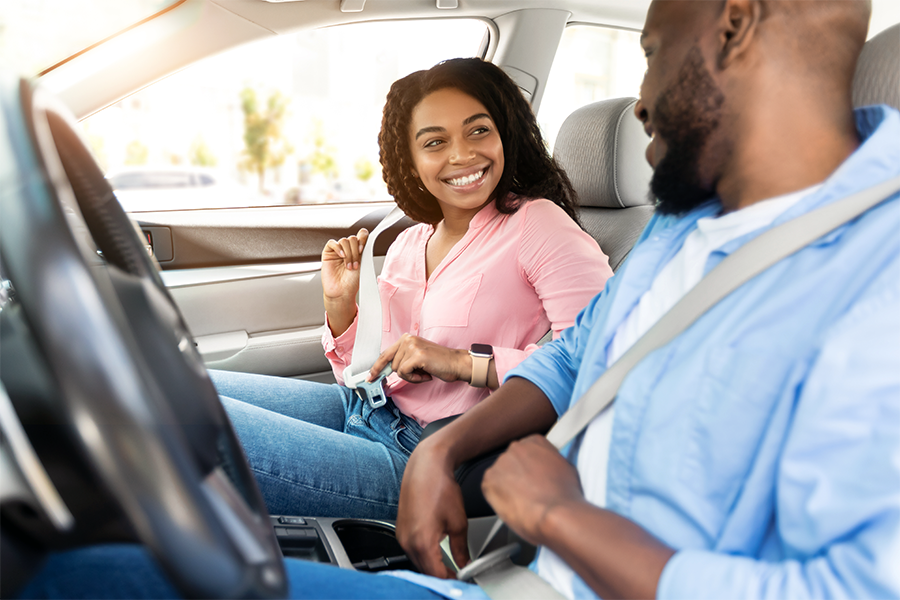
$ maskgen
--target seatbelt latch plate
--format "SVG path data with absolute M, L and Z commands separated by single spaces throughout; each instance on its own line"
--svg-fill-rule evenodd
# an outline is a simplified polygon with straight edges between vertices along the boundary
M 360 399 L 368 402 L 373 409 L 386 405 L 387 397 L 383 387 L 384 379 L 393 372 L 391 364 L 388 364 L 372 382 L 366 381 L 370 371 L 366 370 L 354 375 L 350 371 L 351 367 L 349 365 L 343 372 L 344 385 L 355 390 Z

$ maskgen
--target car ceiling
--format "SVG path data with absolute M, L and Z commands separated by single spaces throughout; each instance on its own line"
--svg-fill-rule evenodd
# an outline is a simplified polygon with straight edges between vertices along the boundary
M 533 9 L 565 10 L 571 13 L 570 21 L 584 22 L 639 29 L 642 25 L 650 0 L 568 0 L 564 1 L 532 0 L 459 0 L 457 9 L 437 9 L 435 0 L 366 0 L 363 11 L 356 13 L 344 13 L 340 12 L 341 0 L 300 0 L 284 2 L 270 2 L 263 0 L 213 0 L 219 5 L 235 14 L 277 33 L 284 33 L 300 27 L 371 20 L 417 17 L 482 17 L 493 19 L 516 10 Z

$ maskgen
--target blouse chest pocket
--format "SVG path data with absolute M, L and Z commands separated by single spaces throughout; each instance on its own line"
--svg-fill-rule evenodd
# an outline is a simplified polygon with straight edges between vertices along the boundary
M 458 283 L 454 283 L 429 290 L 424 303 L 422 314 L 422 323 L 425 330 L 434 327 L 467 327 L 471 309 L 480 286 L 483 274 L 479 273 Z
M 393 297 L 399 287 L 379 277 L 378 282 L 378 289 L 381 302 L 383 325 L 383 331 L 387 332 L 391 330 L 391 304 Z

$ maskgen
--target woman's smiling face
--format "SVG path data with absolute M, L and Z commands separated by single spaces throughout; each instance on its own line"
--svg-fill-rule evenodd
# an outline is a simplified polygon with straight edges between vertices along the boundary
M 413 109 L 409 134 L 411 154 L 417 175 L 425 187 L 438 201 L 445 218 L 452 214 L 475 213 L 488 202 L 501 177 L 504 167 L 503 147 L 497 128 L 485 107 L 476 99 L 454 88 L 444 88 L 428 95 Z

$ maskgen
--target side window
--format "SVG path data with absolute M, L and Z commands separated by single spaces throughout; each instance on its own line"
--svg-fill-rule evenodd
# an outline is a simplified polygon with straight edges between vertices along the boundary
M 125 209 L 132 212 L 189 209 L 390 200 L 382 179 L 377 140 L 386 95 L 394 80 L 448 58 L 480 55 L 488 29 L 483 21 L 464 19 L 365 23 L 312 30 L 250 44 L 197 63 L 81 121 L 83 131 Z
M 639 40 L 641 34 L 632 31 L 584 25 L 570 25 L 564 33 L 550 73 L 539 111 L 538 118 L 543 133 L 552 149 L 558 131 L 566 117 L 575 110 L 587 104 L 609 98 L 629 96 L 637 97 L 646 66 Z

